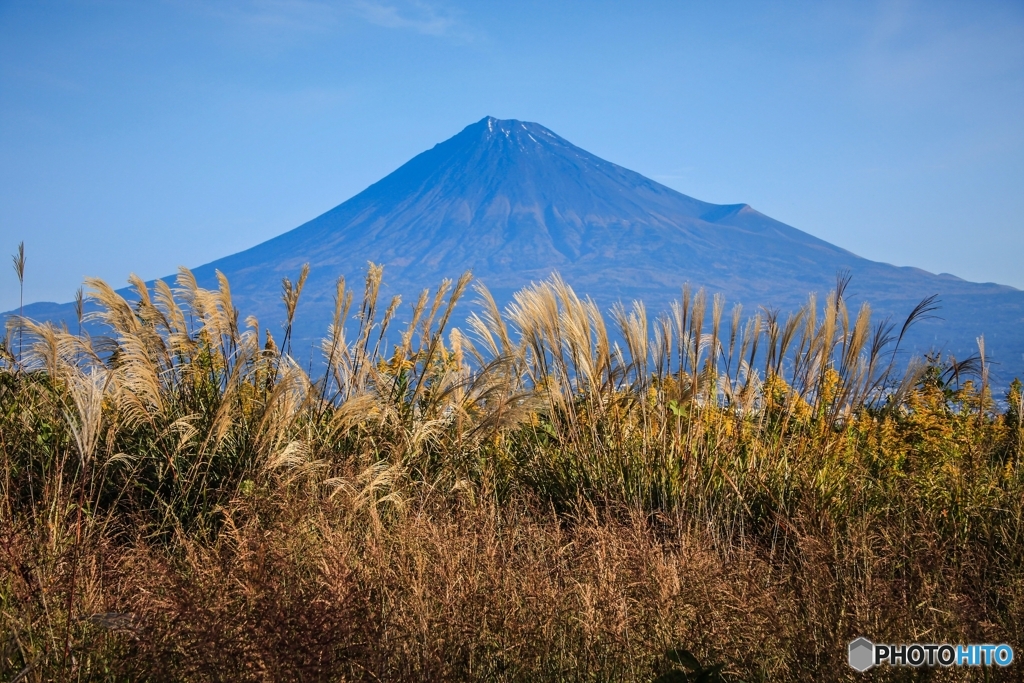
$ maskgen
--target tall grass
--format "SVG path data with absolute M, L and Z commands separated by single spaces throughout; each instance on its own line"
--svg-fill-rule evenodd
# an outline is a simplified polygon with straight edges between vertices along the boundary
M 19 319 L 12 327 L 27 336 L 23 355 L 8 340 L 0 350 L 0 676 L 20 680 L 651 680 L 674 669 L 669 650 L 686 648 L 733 680 L 846 679 L 845 645 L 860 634 L 880 641 L 1021 642 L 1024 596 L 1022 552 L 1024 410 L 1019 382 L 999 404 L 986 385 L 984 359 L 907 358 L 898 348 L 908 327 L 935 309 L 927 299 L 899 324 L 872 321 L 869 307 L 847 310 L 842 275 L 833 294 L 786 316 L 766 309 L 752 315 L 689 287 L 667 313 L 651 317 L 640 302 L 604 313 L 557 277 L 525 289 L 503 311 L 483 287 L 465 327 L 452 327 L 457 304 L 469 295 L 469 276 L 420 295 L 411 307 L 379 299 L 383 269 L 372 265 L 359 293 L 339 279 L 332 323 L 322 343 L 323 369 L 313 378 L 289 356 L 293 318 L 309 269 L 282 284 L 287 323 L 280 343 L 252 317 L 241 322 L 226 277 L 208 291 L 183 269 L 175 287 L 132 280 L 132 302 L 98 279 L 86 282 L 104 337 Z

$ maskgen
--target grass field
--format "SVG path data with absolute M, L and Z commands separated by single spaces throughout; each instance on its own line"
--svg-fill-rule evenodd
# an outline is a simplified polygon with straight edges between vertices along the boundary
M 9 326 L 0 372 L 0 680 L 576 681 L 861 680 L 846 664 L 846 644 L 862 634 L 878 642 L 1006 642 L 1024 648 L 1024 425 L 1020 383 L 992 398 L 984 359 L 910 358 L 898 348 L 905 325 L 871 321 L 869 310 L 847 311 L 841 290 L 787 317 L 765 310 L 751 316 L 688 289 L 669 313 L 651 318 L 640 304 L 603 313 L 556 278 L 521 291 L 504 311 L 465 278 L 425 294 L 412 306 L 377 300 L 383 271 L 373 266 L 355 293 L 339 281 L 334 321 L 323 342 L 324 370 L 313 377 L 289 356 L 291 323 L 306 275 L 284 284 L 287 330 L 277 341 L 255 320 L 239 320 L 227 282 L 208 292 L 183 270 L 176 288 L 135 282 L 138 303 L 129 303 L 101 281 L 88 282 L 104 337 L 22 321 Z M 869 680 L 966 680 L 983 672 L 882 670 Z M 1017 664 L 984 675 L 1022 681 L 1024 668 Z M 454 305 L 466 297 L 480 300 L 466 324 Z M 907 323 L 930 312 L 925 301 Z

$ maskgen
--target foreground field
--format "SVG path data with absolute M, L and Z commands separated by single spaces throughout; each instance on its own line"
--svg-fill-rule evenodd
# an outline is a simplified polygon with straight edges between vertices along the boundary
M 448 283 L 407 309 L 377 301 L 381 271 L 372 267 L 359 303 L 339 281 L 335 321 L 323 344 L 325 364 L 316 381 L 290 357 L 288 332 L 277 342 L 252 319 L 240 324 L 225 281 L 218 292 L 201 290 L 184 270 L 177 289 L 137 285 L 139 302 L 131 305 L 100 281 L 90 283 L 109 333 L 101 339 L 25 322 L 10 329 L 0 367 L 0 677 L 6 680 L 488 680 L 511 681 L 854 680 L 845 662 L 847 642 L 862 634 L 880 642 L 1009 642 L 1024 655 L 1024 431 L 1019 383 L 997 404 L 989 394 L 984 358 L 908 360 L 897 348 L 905 327 L 871 323 L 867 308 L 851 315 L 839 291 L 785 319 L 766 311 L 748 319 L 688 290 L 671 313 L 650 322 L 641 306 L 613 311 L 610 322 L 557 279 L 523 291 L 504 313 L 480 290 L 479 313 L 458 330 L 449 324 L 469 281 Z M 283 288 L 290 323 L 305 277 Z M 992 676 L 1021 680 L 1018 663 Z M 965 671 L 935 671 L 935 679 L 967 678 Z M 927 302 L 907 321 L 929 314 Z M 882 670 L 877 679 L 911 671 Z

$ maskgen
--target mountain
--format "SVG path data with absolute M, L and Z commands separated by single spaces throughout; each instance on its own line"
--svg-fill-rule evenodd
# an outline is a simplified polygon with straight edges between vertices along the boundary
M 794 310 L 813 292 L 823 295 L 833 287 L 838 270 L 849 270 L 853 277 L 848 299 L 869 301 L 876 314 L 902 320 L 918 301 L 934 293 L 943 301 L 939 319 L 917 325 L 910 342 L 918 350 L 938 349 L 964 357 L 977 351 L 976 338 L 983 334 L 998 377 L 1024 376 L 1024 292 L 1008 286 L 967 282 L 953 276 L 870 261 L 761 214 L 746 204 L 716 205 L 694 199 L 580 149 L 539 124 L 487 117 L 416 157 L 374 185 L 317 218 L 260 245 L 194 269 L 201 285 L 214 286 L 217 269 L 227 275 L 242 315 L 255 314 L 266 324 L 281 321 L 280 278 L 295 278 L 303 262 L 312 267 L 300 307 L 296 337 L 306 343 L 324 333 L 331 315 L 334 281 L 340 274 L 357 283 L 370 261 L 385 264 L 386 294 L 400 293 L 413 301 L 420 290 L 470 269 L 503 302 L 517 289 L 557 270 L 578 292 L 588 294 L 606 307 L 618 300 L 642 299 L 651 311 L 664 310 L 686 281 L 726 295 L 729 304 L 742 302 L 750 313 L 760 306 Z M 39 319 L 73 318 L 69 305 L 37 304 L 26 307 L 26 315 Z

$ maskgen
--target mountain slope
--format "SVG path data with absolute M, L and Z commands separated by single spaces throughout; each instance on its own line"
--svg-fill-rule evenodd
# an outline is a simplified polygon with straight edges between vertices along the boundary
M 212 285 L 216 269 L 227 275 L 240 308 L 270 324 L 284 317 L 278 302 L 281 276 L 294 277 L 305 261 L 312 269 L 300 309 L 299 339 L 313 339 L 327 327 L 335 277 L 359 278 L 370 260 L 384 265 L 389 291 L 413 299 L 419 290 L 470 269 L 503 301 L 515 290 L 556 270 L 577 289 L 606 306 L 617 300 L 643 299 L 653 311 L 665 307 L 686 281 L 725 294 L 730 303 L 795 309 L 813 290 L 823 294 L 833 287 L 837 271 L 847 269 L 854 275 L 850 298 L 868 300 L 879 314 L 902 317 L 923 297 L 936 293 L 943 299 L 942 320 L 920 324 L 912 340 L 919 349 L 942 348 L 962 357 L 976 350 L 975 338 L 983 334 L 1002 375 L 1024 375 L 1024 292 L 1001 285 L 971 283 L 949 276 L 869 261 L 766 216 L 745 205 L 716 205 L 696 200 L 586 152 L 537 124 L 487 117 L 422 154 L 343 204 L 281 236 L 194 270 L 201 283 Z M 68 316 L 68 308 L 32 306 L 25 313 L 38 317 Z

